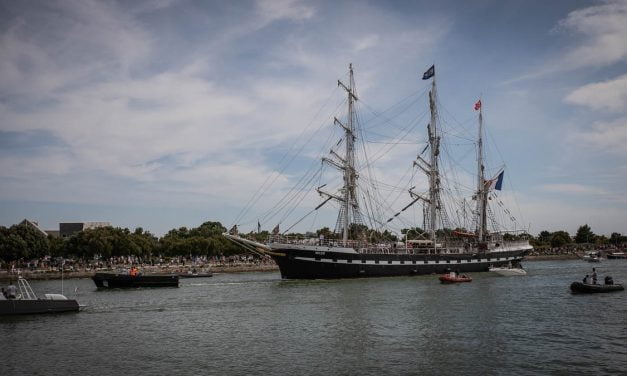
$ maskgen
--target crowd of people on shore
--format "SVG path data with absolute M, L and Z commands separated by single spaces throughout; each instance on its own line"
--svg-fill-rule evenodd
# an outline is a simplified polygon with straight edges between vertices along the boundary
M 531 256 L 565 256 L 580 257 L 587 252 L 596 251 L 603 253 L 607 253 L 623 251 L 627 248 L 627 244 L 611 245 L 579 245 L 574 245 L 559 247 L 536 247 L 528 254 Z
M 86 272 L 91 272 L 107 270 L 138 268 L 143 270 L 183 272 L 190 268 L 202 270 L 217 268 L 242 267 L 269 266 L 275 265 L 274 261 L 268 256 L 263 256 L 247 254 L 240 255 L 207 257 L 203 256 L 193 257 L 157 257 L 147 260 L 132 256 L 114 257 L 104 260 L 64 259 L 47 257 L 40 259 L 0 264 L 0 273 L 17 274 L 24 271 L 32 273 Z

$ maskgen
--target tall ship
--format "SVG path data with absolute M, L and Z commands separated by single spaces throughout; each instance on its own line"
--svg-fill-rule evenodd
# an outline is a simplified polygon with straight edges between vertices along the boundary
M 476 176 L 469 185 L 470 177 L 462 181 L 449 165 L 443 164 L 443 156 L 450 155 L 449 150 L 455 143 L 445 143 L 445 137 L 453 133 L 442 131 L 434 65 L 423 74 L 422 80 L 432 81 L 423 90 L 423 95 L 428 98 L 428 109 L 422 113 L 427 124 L 424 144 L 413 151 L 418 156 L 408 163 L 412 175 L 418 179 L 419 184 L 408 186 L 417 180 L 408 180 L 406 185 L 393 185 L 376 179 L 373 175 L 374 163 L 377 157 L 358 157 L 358 151 L 368 151 L 360 142 L 365 142 L 368 134 L 360 127 L 363 121 L 356 108 L 357 98 L 352 63 L 349 67 L 348 84 L 338 80 L 338 88 L 346 93 L 346 113 L 339 119 L 335 116 L 332 121 L 342 133 L 341 139 L 333 145 L 329 155 L 322 157 L 322 164 L 340 172 L 342 179 L 337 191 L 329 190 L 326 183 L 312 188 L 320 195 L 320 202 L 297 223 L 332 201 L 337 207 L 337 218 L 334 230 L 325 229 L 303 235 L 280 232 L 278 225 L 261 241 L 259 219 L 257 233 L 240 234 L 237 221 L 224 236 L 252 252 L 268 255 L 278 263 L 282 279 L 323 279 L 419 275 L 457 271 L 461 273 L 488 271 L 489 267 L 496 267 L 519 263 L 532 248 L 526 234 L 499 196 L 504 181 L 504 167 L 488 170 L 485 165 L 483 111 L 480 99 L 474 108 L 478 115 L 473 139 L 465 141 L 475 152 L 465 156 L 466 161 L 471 159 Z M 308 187 L 302 184 L 289 191 L 290 198 L 281 200 L 277 206 L 283 209 Z M 392 230 L 392 225 L 400 220 L 403 227 L 400 232 Z M 323 175 L 312 175 L 300 180 L 311 182 Z M 501 223 L 503 219 L 518 228 L 508 229 Z M 407 145 L 396 138 L 390 145 Z M 401 219 L 411 210 L 415 218 Z M 412 129 L 404 128 L 402 134 L 406 136 Z M 384 187 L 389 187 L 387 196 L 382 193 Z M 413 118 L 416 125 L 422 119 Z

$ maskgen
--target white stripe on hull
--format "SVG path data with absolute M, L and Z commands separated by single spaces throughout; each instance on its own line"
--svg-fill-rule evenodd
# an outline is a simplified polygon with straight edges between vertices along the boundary
M 377 265 L 381 266 L 392 265 L 428 265 L 457 264 L 472 264 L 494 262 L 500 262 L 504 261 L 522 259 L 522 256 L 518 257 L 512 256 L 514 257 L 501 257 L 497 260 L 493 259 L 487 260 L 489 259 L 460 259 L 460 263 L 455 260 L 441 260 L 437 261 L 431 260 L 426 262 L 417 260 L 415 264 L 413 261 L 406 261 L 402 263 L 399 261 L 381 261 L 377 263 L 373 260 L 367 260 L 363 263 L 358 258 L 349 263 L 348 260 L 338 259 L 335 261 L 332 259 L 322 259 L 316 260 L 315 258 L 299 257 L 294 257 L 295 260 L 305 261 L 309 262 L 341 264 L 370 265 Z

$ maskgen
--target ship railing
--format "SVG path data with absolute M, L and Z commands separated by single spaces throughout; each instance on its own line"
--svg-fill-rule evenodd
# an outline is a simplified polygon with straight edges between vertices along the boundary
M 531 244 L 528 242 L 530 241 L 526 239 L 522 240 L 520 239 L 518 240 L 505 240 L 500 243 L 504 245 L 505 246 L 509 246 L 507 247 L 516 246 L 525 246 Z
M 518 238 L 514 240 L 527 240 L 529 239 L 529 235 L 527 231 L 525 230 L 501 230 L 503 231 L 494 232 L 490 234 L 491 238 L 494 240 L 502 240 L 505 236 L 509 235 Z
M 297 245 L 314 246 L 339 247 L 352 248 L 356 249 L 368 247 L 373 245 L 367 242 L 355 240 L 349 240 L 345 241 L 338 239 L 303 238 L 303 237 L 276 235 L 270 235 L 268 238 L 268 243 L 291 244 Z

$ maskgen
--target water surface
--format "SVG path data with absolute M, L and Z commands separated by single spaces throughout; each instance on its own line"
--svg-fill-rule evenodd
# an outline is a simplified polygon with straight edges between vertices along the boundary
M 602 279 L 608 273 L 619 283 L 627 283 L 627 260 L 607 260 L 594 265 L 579 261 L 545 261 L 524 263 L 529 273 L 527 277 L 501 277 L 486 273 L 475 273 L 473 283 L 441 285 L 435 276 L 402 277 L 348 280 L 282 281 L 278 273 L 219 274 L 211 278 L 181 279 L 181 288 L 117 290 L 97 290 L 90 279 L 65 280 L 65 294 L 73 298 L 76 289 L 79 302 L 88 306 L 82 312 L 69 314 L 0 318 L 0 352 L 5 360 L 0 367 L 0 375 L 117 375 L 124 373 L 135 375 L 200 375 L 292 374 L 297 375 L 464 374 L 500 375 L 523 374 L 620 374 L 627 369 L 627 292 L 586 295 L 571 295 L 568 288 L 572 281 L 579 280 L 596 265 Z M 32 281 L 35 293 L 60 292 L 61 281 Z

